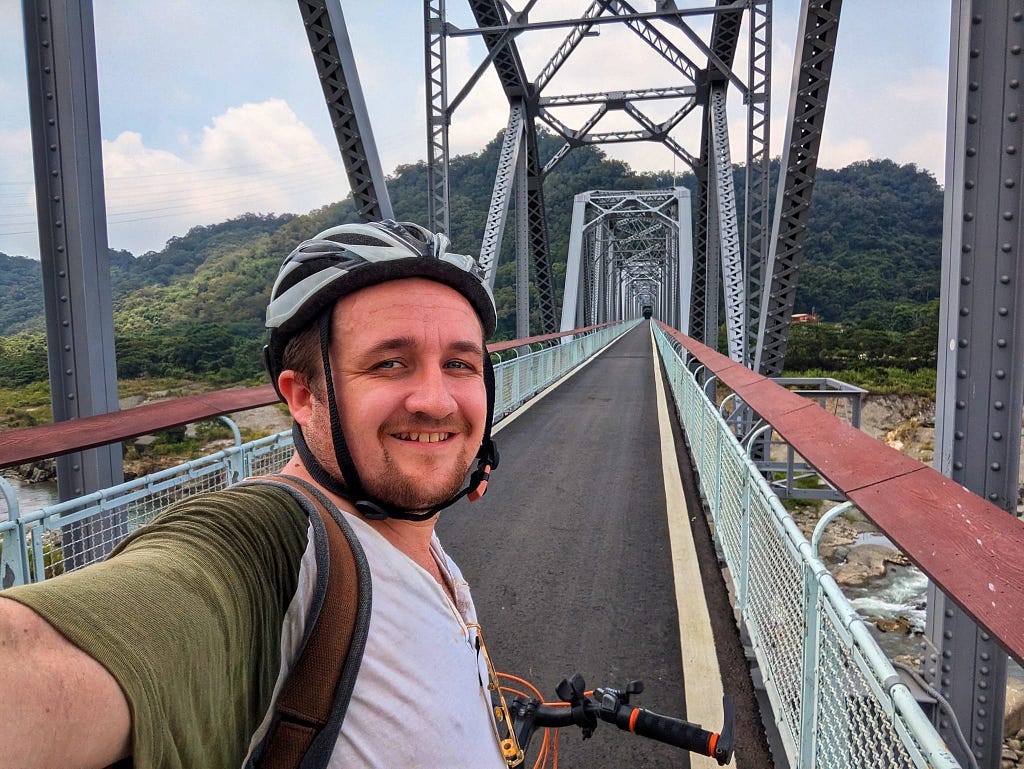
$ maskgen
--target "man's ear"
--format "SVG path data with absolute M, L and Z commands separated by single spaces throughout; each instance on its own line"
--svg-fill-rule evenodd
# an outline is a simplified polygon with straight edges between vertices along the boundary
M 290 413 L 298 424 L 304 427 L 308 423 L 312 408 L 312 402 L 315 397 L 309 387 L 305 376 L 293 370 L 286 369 L 278 376 L 278 387 L 288 406 Z

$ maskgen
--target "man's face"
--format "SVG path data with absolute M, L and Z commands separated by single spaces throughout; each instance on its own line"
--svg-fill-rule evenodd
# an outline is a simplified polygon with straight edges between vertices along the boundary
M 421 510 L 444 501 L 459 491 L 481 443 L 486 419 L 486 395 L 483 374 L 482 326 L 470 303 L 456 291 L 435 281 L 413 278 L 387 282 L 355 292 L 339 301 L 332 319 L 332 365 L 341 421 L 348 446 L 365 488 L 379 498 L 404 507 Z

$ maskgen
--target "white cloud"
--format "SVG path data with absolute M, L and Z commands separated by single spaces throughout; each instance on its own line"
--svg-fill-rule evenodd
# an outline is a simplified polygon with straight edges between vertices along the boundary
M 340 160 L 319 143 L 308 128 L 295 115 L 285 101 L 274 99 L 258 104 L 244 104 L 217 115 L 182 154 L 147 147 L 141 134 L 126 131 L 112 141 L 103 142 L 109 241 L 112 247 L 126 248 L 136 253 L 160 249 L 166 239 L 198 224 L 208 224 L 248 212 L 268 213 L 303 212 L 344 197 L 349 190 Z

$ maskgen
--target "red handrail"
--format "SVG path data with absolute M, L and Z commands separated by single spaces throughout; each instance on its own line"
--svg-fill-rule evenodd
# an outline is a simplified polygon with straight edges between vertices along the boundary
M 767 422 L 795 451 L 853 503 L 932 580 L 981 626 L 994 635 L 1016 660 L 1024 665 L 1024 522 L 921 463 L 889 447 L 829 413 L 814 403 L 660 322 L 659 326 Z

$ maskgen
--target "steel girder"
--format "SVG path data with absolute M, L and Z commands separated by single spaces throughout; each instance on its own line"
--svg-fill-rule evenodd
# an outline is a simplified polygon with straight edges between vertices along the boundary
M 770 138 L 771 40 L 772 0 L 756 0 L 751 3 L 748 28 L 749 43 L 747 114 L 747 163 L 745 179 L 744 218 L 744 252 L 747 292 L 747 352 L 752 357 L 756 348 L 762 287 L 769 252 L 768 237 L 770 233 L 769 210 L 770 165 L 769 148 Z
M 697 172 L 700 162 L 668 134 L 701 103 L 706 103 L 708 82 L 712 78 L 732 83 L 745 98 L 750 86 L 731 69 L 742 17 L 751 5 L 766 0 L 720 0 L 711 7 L 680 9 L 670 0 L 659 2 L 655 12 L 639 12 L 626 0 L 593 0 L 579 18 L 531 23 L 529 14 L 536 2 L 529 2 L 518 12 L 503 0 L 470 0 L 470 7 L 478 28 L 462 30 L 450 24 L 437 25 L 448 36 L 480 35 L 488 50 L 487 56 L 461 92 L 444 111 L 446 127 L 456 104 L 462 100 L 487 66 L 493 65 L 510 104 L 518 100 L 523 104 L 531 262 L 539 298 L 541 320 L 547 331 L 555 312 L 553 295 L 544 284 L 550 282 L 550 260 L 543 206 L 542 180 L 573 147 L 618 142 L 659 141 Z M 674 67 L 686 84 L 662 88 L 637 88 L 609 94 L 586 94 L 552 97 L 542 93 L 591 30 L 599 25 L 624 24 Z M 516 46 L 516 37 L 529 30 L 567 28 L 567 36 L 531 84 L 527 77 Z M 565 139 L 565 145 L 544 165 L 536 150 L 536 128 L 539 119 Z M 596 111 L 579 127 L 571 129 L 550 112 L 557 107 L 592 103 Z M 684 103 L 667 119 L 657 123 L 645 114 L 638 105 L 649 99 L 679 99 Z M 668 21 L 684 33 L 691 48 L 708 61 L 703 71 L 697 62 L 653 24 L 655 20 Z M 624 112 L 639 124 L 637 130 L 594 132 L 595 127 L 612 110 Z M 713 17 L 715 34 L 706 41 L 691 27 L 690 18 Z M 506 189 L 506 166 L 501 166 L 497 186 Z M 701 279 L 688 274 L 685 283 L 699 286 Z
M 509 119 L 500 152 L 494 187 L 487 220 L 485 224 L 480 253 L 480 263 L 486 274 L 493 290 L 495 284 L 496 269 L 511 200 L 513 183 L 516 179 L 518 160 L 523 143 L 524 133 L 525 111 L 522 101 L 512 103 Z
M 359 215 L 366 222 L 394 216 L 372 130 L 339 0 L 299 0 L 299 7 L 336 137 L 348 177 L 354 204 Z
M 424 0 L 425 68 L 427 129 L 428 139 L 427 146 L 428 220 L 433 230 L 446 233 L 450 232 L 449 195 L 448 103 L 447 99 L 445 15 L 445 0 Z
M 711 86 L 709 103 L 716 193 L 718 230 L 725 303 L 729 358 L 746 366 L 746 303 L 745 276 L 740 248 L 733 175 L 729 143 L 724 84 Z
M 87 0 L 25 0 L 24 25 L 39 237 L 47 327 L 47 342 L 53 422 L 113 412 L 119 410 L 99 116 L 99 104 L 92 4 Z M 58 494 L 63 501 L 123 482 L 121 447 L 117 444 L 58 457 Z M 121 521 L 113 512 L 91 523 L 76 524 L 75 551 L 64 550 L 64 562 L 67 569 L 82 564 L 85 551 L 92 557 L 109 550 Z
M 1024 242 L 1022 191 L 1024 168 L 1019 150 L 1024 144 L 1021 84 L 1024 80 L 1024 2 L 1020 0 L 953 0 L 940 327 L 936 408 L 936 470 L 1015 516 L 1018 493 L 1022 403 L 1024 399 L 1024 275 L 1021 252 Z M 980 768 L 995 769 L 1001 765 L 1002 733 L 1006 684 L 1006 655 L 992 638 L 940 591 L 929 588 L 927 634 L 937 652 L 924 662 L 924 673 L 950 702 Z M 966 766 L 966 758 L 953 739 L 952 724 L 942 718 L 938 728 L 961 763 Z
M 577 195 L 574 204 L 562 315 L 562 330 L 639 315 L 643 303 L 654 304 L 658 316 L 674 326 L 680 323 L 682 305 L 689 302 L 689 279 L 681 280 L 679 272 L 692 270 L 691 215 L 689 191 L 681 188 L 671 190 L 617 192 L 597 191 Z M 685 299 L 679 294 L 684 283 L 688 289 Z M 651 300 L 641 302 L 641 296 Z
M 767 292 L 762 291 L 754 369 L 767 376 L 779 376 L 782 372 L 789 326 L 795 301 L 798 275 L 804 254 L 804 238 L 814 182 L 842 4 L 841 0 L 804 0 L 801 14 L 802 46 L 794 62 L 794 80 L 789 109 L 790 118 L 784 145 L 784 156 L 778 188 L 769 256 L 764 280 L 768 287 Z

